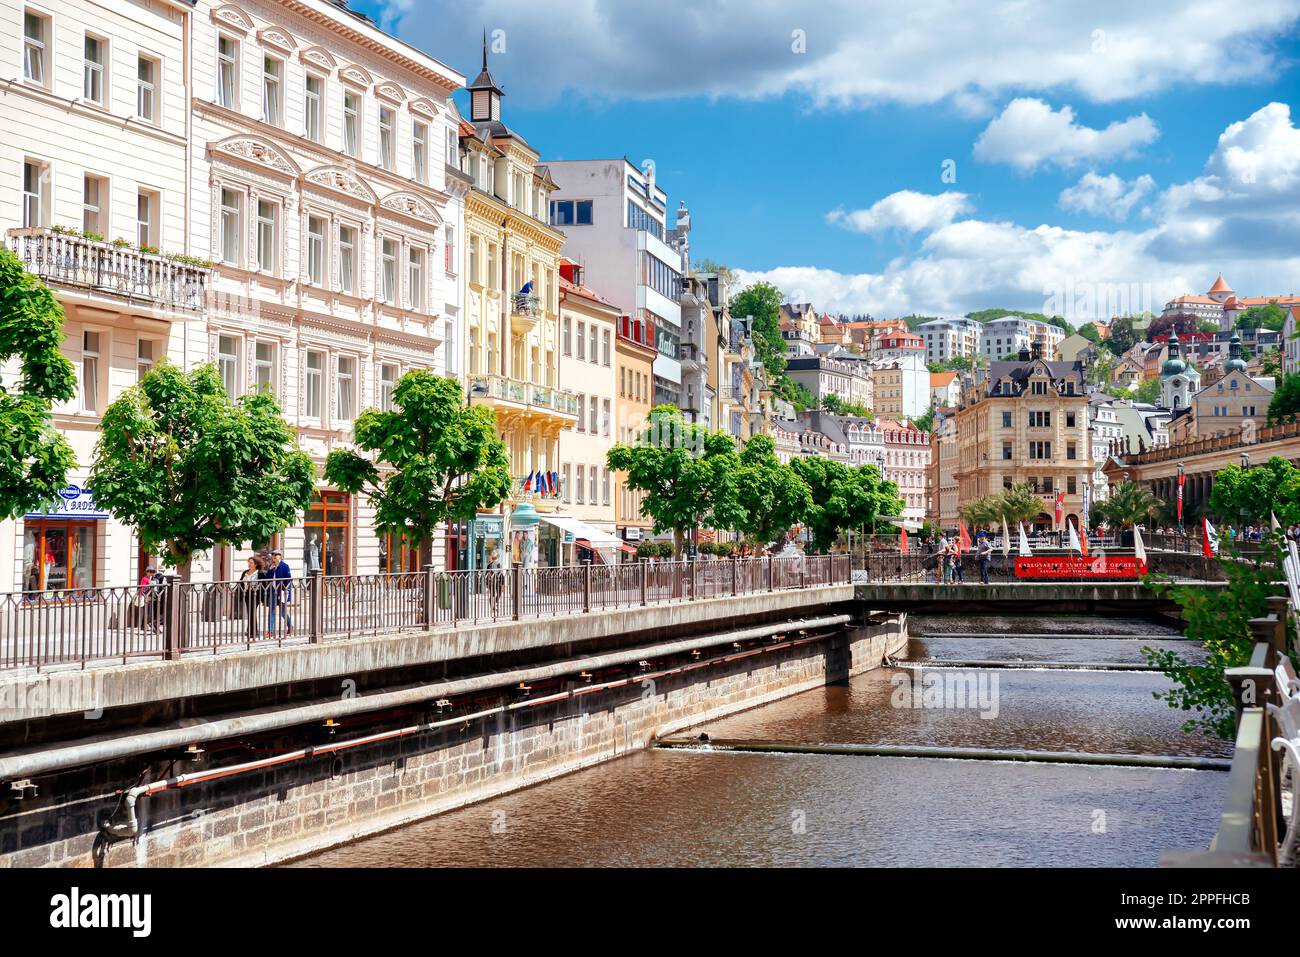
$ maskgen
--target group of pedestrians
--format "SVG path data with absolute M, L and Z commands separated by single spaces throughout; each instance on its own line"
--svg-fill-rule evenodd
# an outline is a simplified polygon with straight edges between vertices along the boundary
M 937 556 L 936 567 L 937 579 L 940 584 L 964 583 L 963 547 L 959 538 L 955 536 L 950 537 L 942 532 L 928 542 L 930 552 Z M 981 584 L 988 585 L 993 552 L 992 542 L 987 534 L 981 531 L 977 536 L 973 550 L 977 561 Z
M 259 555 L 251 556 L 239 580 L 239 593 L 247 626 L 247 633 L 250 640 L 258 638 L 260 625 L 265 624 L 262 633 L 267 639 L 275 637 L 278 617 L 283 623 L 285 637 L 292 636 L 293 628 L 290 607 L 292 600 L 292 572 L 279 549 L 271 551 L 269 559 Z

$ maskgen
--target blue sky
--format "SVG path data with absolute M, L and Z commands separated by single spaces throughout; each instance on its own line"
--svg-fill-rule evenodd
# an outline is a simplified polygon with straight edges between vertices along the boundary
M 1157 308 L 1173 293 L 1206 290 L 1220 269 L 1239 292 L 1257 295 L 1300 289 L 1300 0 L 1137 4 L 1097 0 L 1084 4 L 915 0 L 904 7 L 833 0 L 812 13 L 769 0 L 660 0 L 652 5 L 586 0 L 560 5 L 489 0 L 474 5 L 369 0 L 356 4 L 391 31 L 472 77 L 478 69 L 480 31 L 492 34 L 492 70 L 506 91 L 505 119 L 549 159 L 626 156 L 637 163 L 652 158 L 672 206 L 684 198 L 694 217 L 693 250 L 835 311 L 957 313 L 988 306 L 1039 309 L 1057 301 L 1073 320 L 1092 310 L 1079 291 L 1133 290 L 1134 305 Z M 955 179 L 940 178 L 947 160 L 955 162 Z

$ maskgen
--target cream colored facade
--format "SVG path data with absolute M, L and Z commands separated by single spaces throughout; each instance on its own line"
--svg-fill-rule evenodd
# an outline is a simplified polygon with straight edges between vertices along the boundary
M 615 351 L 620 311 L 590 290 L 561 279 L 560 296 L 561 351 L 560 368 L 561 381 L 572 384 L 578 395 L 578 407 L 583 410 L 574 426 L 561 432 L 559 452 L 562 478 L 561 497 L 565 512 L 596 528 L 614 535 L 616 528 L 614 477 L 607 465 L 607 452 L 618 441 L 616 364 Z
M 1083 485 L 1091 478 L 1091 452 L 1088 431 L 1088 401 L 1084 389 L 1081 363 L 1047 362 L 1036 358 L 1023 362 L 992 362 L 984 387 L 953 415 L 958 439 L 958 460 L 955 474 L 961 503 L 997 493 L 1014 484 L 1030 483 L 1044 503 L 1037 527 L 1053 527 L 1057 492 L 1064 492 L 1063 518 L 1082 516 Z
M 201 336 L 208 270 L 174 262 L 154 253 L 193 253 L 187 230 L 186 134 L 189 79 L 185 71 L 189 3 L 134 0 L 108 5 L 79 0 L 29 4 L 19 1 L 0 9 L 0 128 L 0 230 L 8 247 L 49 284 L 66 313 L 64 352 L 78 370 L 79 395 L 54 409 L 55 427 L 67 437 L 78 459 L 63 503 L 49 514 L 0 523 L 0 554 L 4 569 L 0 590 L 124 585 L 139 580 L 139 559 L 133 530 L 94 509 L 84 486 L 104 409 L 161 356 L 182 362 Z M 15 382 L 18 369 L 16 362 L 2 370 L 5 386 Z
M 620 317 L 615 346 L 618 396 L 615 407 L 617 442 L 626 444 L 634 442 L 643 430 L 653 404 L 654 384 L 653 368 L 657 352 L 654 343 L 654 333 L 643 320 L 624 315 Z M 630 543 L 650 536 L 654 523 L 640 513 L 645 492 L 627 488 L 624 473 L 614 473 L 614 489 L 618 534 Z
M 366 407 L 387 407 L 395 380 L 411 368 L 453 373 L 461 299 L 459 243 L 465 183 L 447 167 L 460 122 L 450 97 L 465 77 L 328 2 L 222 4 L 203 0 L 195 7 L 191 57 L 193 61 L 192 202 L 188 213 L 195 250 L 216 263 L 206 326 L 187 341 L 188 361 L 216 361 L 233 395 L 269 387 L 279 398 L 286 418 L 318 463 L 335 447 L 351 442 L 353 420 Z M 281 545 L 296 574 L 321 568 L 329 575 L 409 570 L 429 560 L 442 565 L 441 539 L 420 555 L 376 536 L 370 503 L 321 489 L 330 511 L 314 506 L 299 527 L 286 530 Z M 220 578 L 239 566 L 241 554 L 213 559 Z

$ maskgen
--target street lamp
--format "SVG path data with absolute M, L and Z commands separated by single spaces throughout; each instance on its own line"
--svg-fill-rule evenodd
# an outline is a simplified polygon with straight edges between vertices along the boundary
M 1180 461 L 1177 467 L 1178 483 L 1176 491 L 1177 501 L 1177 514 L 1180 536 L 1185 534 L 1183 514 L 1183 494 L 1184 472 L 1184 464 Z

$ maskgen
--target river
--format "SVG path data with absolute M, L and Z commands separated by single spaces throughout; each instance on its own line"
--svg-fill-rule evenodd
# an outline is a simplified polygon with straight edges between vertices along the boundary
M 1222 771 L 882 756 L 724 751 L 698 749 L 649 750 L 297 861 L 294 866 L 1154 866 L 1164 848 L 1204 848 L 1213 836 L 1228 776 Z M 908 662 L 731 716 L 690 731 L 717 739 L 790 743 L 917 744 L 1024 750 L 1223 757 L 1231 746 L 1179 730 L 1184 716 L 1151 696 L 1171 685 L 1160 673 L 1126 670 L 1087 670 L 1034 667 L 1046 663 L 1140 664 L 1142 645 L 1199 651 L 1167 627 L 1151 623 L 1039 617 L 1035 619 L 914 618 Z M 978 669 L 986 699 L 965 709 L 896 707 L 898 686 L 920 674 L 951 673 L 942 662 L 1011 662 L 1032 667 Z

